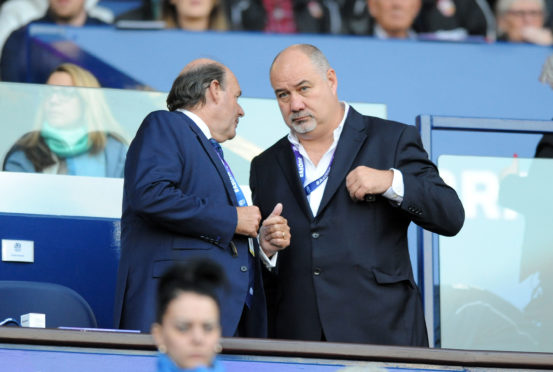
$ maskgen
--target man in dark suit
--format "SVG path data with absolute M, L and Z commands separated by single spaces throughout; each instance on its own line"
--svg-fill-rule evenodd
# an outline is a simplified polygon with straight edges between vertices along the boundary
M 431 231 L 446 235 L 456 235 L 464 221 L 464 211 L 455 191 L 444 183 L 423 148 L 415 127 L 362 115 L 337 98 L 337 76 L 323 54 L 314 46 L 301 44 L 291 46 L 276 56 L 271 68 L 270 77 L 283 118 L 291 132 L 252 161 L 250 181 L 254 203 L 259 206 L 262 216 L 268 216 L 275 201 L 284 204 L 283 216 L 289 221 L 292 237 L 290 247 L 279 253 L 276 265 L 267 275 L 266 289 L 269 315 L 269 336 L 276 338 L 425 346 L 428 342 L 420 295 L 413 276 L 407 245 L 407 227 L 411 221 Z
M 47 48 L 31 41 L 29 33 L 29 26 L 39 24 L 51 24 L 77 27 L 107 25 L 103 21 L 88 15 L 85 8 L 85 0 L 49 0 L 46 14 L 41 18 L 34 20 L 12 32 L 3 47 L 0 60 L 0 75 L 2 81 L 17 82 L 45 83 L 52 70 L 65 61 Z
M 252 238 L 257 237 L 261 216 L 258 207 L 249 206 L 227 163 L 219 143 L 235 137 L 238 119 L 245 114 L 238 102 L 241 91 L 237 79 L 229 69 L 215 61 L 200 59 L 188 64 L 175 81 L 167 99 L 168 111 L 157 111 L 147 115 L 129 148 L 125 165 L 122 226 L 121 255 L 118 273 L 115 306 L 115 327 L 148 331 L 155 318 L 155 299 L 157 280 L 172 263 L 198 256 L 210 257 L 224 268 L 229 288 L 221 296 L 221 320 L 224 336 L 264 337 L 266 333 L 266 319 L 265 300 L 261 281 L 260 256 L 266 258 L 289 244 L 290 235 L 286 220 L 280 216 L 282 205 L 276 205 L 270 217 L 264 221 L 259 233 L 262 251 Z

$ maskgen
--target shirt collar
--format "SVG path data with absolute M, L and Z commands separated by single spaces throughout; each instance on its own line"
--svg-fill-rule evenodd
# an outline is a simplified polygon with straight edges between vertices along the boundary
M 176 110 L 181 112 L 190 118 L 197 126 L 206 137 L 208 139 L 212 138 L 212 136 L 209 128 L 205 122 L 197 115 L 190 111 L 183 109 L 178 109 Z
M 334 141 L 334 145 L 338 140 L 340 136 L 343 129 L 344 123 L 349 111 L 349 104 L 346 102 L 341 102 L 344 106 L 344 114 L 342 119 L 339 125 L 333 132 Z M 299 140 L 295 134 L 291 131 L 288 135 L 288 141 L 294 145 L 299 146 L 300 144 Z

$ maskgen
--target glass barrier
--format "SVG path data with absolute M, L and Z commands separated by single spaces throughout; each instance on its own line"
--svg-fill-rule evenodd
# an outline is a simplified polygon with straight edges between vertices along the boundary
M 2 170 L 7 171 L 122 178 L 126 152 L 129 143 L 143 117 L 149 112 L 163 107 L 165 96 L 160 93 L 77 87 L 26 84 L 2 83 L 0 87 L 0 112 L 3 123 L 0 127 L 0 151 L 2 155 Z
M 3 119 L 0 128 L 0 152 L 4 171 L 29 172 L 89 176 L 122 177 L 126 150 L 144 117 L 152 111 L 166 109 L 165 100 L 168 93 L 142 91 L 9 83 L 0 83 L 0 114 Z M 246 114 L 240 121 L 235 139 L 223 143 L 226 158 L 241 185 L 249 185 L 249 164 L 252 158 L 271 145 L 288 132 L 274 99 L 239 98 Z M 351 103 L 361 113 L 386 118 L 386 106 L 381 104 Z
M 460 234 L 453 238 L 439 237 L 439 251 L 442 347 L 449 348 L 553 352 L 553 258 L 553 215 L 550 210 L 553 205 L 553 195 L 550 191 L 553 186 L 553 159 L 541 159 L 508 157 L 456 156 L 442 155 L 439 159 L 440 174 L 456 188 L 464 204 L 466 216 L 465 224 Z
M 551 205 L 551 195 L 545 195 L 551 182 L 553 121 L 547 120 L 534 120 L 421 115 L 417 119 L 423 143 L 446 182 L 455 188 L 465 208 L 465 224 L 457 236 L 449 238 L 422 231 L 418 254 L 423 256 L 423 292 L 425 311 L 431 343 L 437 347 L 463 349 L 547 352 L 553 352 L 553 340 L 550 336 L 553 322 L 553 303 L 541 295 L 553 283 L 546 274 L 537 272 L 527 261 L 550 262 L 551 239 L 544 234 L 553 225 L 543 209 Z

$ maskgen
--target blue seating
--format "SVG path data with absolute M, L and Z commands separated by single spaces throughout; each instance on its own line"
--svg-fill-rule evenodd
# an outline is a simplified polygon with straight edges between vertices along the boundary
M 23 281 L 0 281 L 0 321 L 7 318 L 13 318 L 19 321 L 21 315 L 28 313 L 42 313 L 46 314 L 46 328 L 56 328 L 61 326 L 68 327 L 80 327 L 93 328 L 97 327 L 97 321 L 91 308 L 84 298 L 70 288 L 56 284 L 43 282 Z

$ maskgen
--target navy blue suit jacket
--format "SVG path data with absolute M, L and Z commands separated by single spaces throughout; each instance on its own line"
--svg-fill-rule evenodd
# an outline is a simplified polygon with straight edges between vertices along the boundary
M 236 332 L 245 302 L 251 269 L 255 278 L 254 296 L 250 314 L 254 330 L 247 337 L 264 337 L 266 333 L 266 320 L 265 299 L 262 287 L 259 255 L 252 261 L 248 260 L 248 241 L 246 237 L 234 234 L 237 223 L 236 198 L 227 173 L 211 144 L 194 122 L 181 112 L 156 111 L 148 115 L 144 120 L 128 150 L 125 168 L 122 223 L 121 254 L 118 272 L 115 306 L 115 327 L 148 331 L 154 319 L 157 280 L 172 263 L 197 256 L 208 257 L 219 263 L 224 269 L 229 285 L 221 299 L 221 319 L 224 336 L 233 336 Z M 230 244 L 233 240 L 239 254 L 234 255 Z
M 266 218 L 277 201 L 283 203 L 283 213 L 291 229 L 291 245 L 279 253 L 277 267 L 266 278 L 270 337 L 289 339 L 320 340 L 323 334 L 328 341 L 423 346 L 428 345 L 423 309 L 418 289 L 413 276 L 407 242 L 407 228 L 411 221 L 428 230 L 445 235 L 455 235 L 464 223 L 464 211 L 455 191 L 442 181 L 435 166 L 428 160 L 415 127 L 362 115 L 350 108 L 336 149 L 333 163 L 317 215 L 313 216 L 300 180 L 289 141 L 286 136 L 252 161 L 250 178 L 253 200 Z M 402 171 L 405 189 L 403 201 L 400 206 L 395 206 L 388 200 L 379 195 L 374 202 L 354 202 L 347 191 L 345 179 L 349 172 L 360 165 L 381 169 L 395 168 Z

